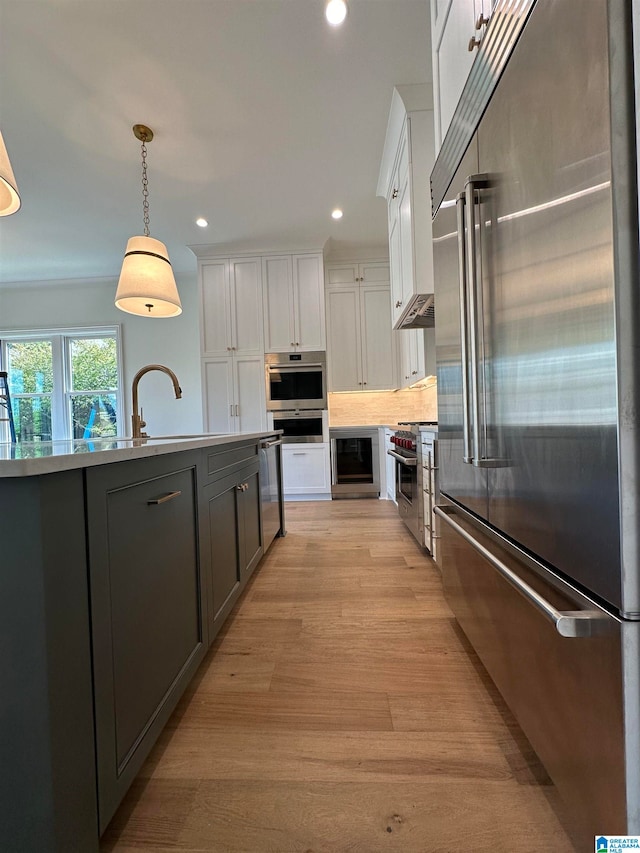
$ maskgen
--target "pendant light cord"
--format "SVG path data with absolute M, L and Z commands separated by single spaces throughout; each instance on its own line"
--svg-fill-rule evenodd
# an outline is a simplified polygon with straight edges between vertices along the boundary
M 144 233 L 146 237 L 150 237 L 149 224 L 149 199 L 146 156 L 147 156 L 146 142 L 143 137 L 141 144 L 142 164 L 142 184 L 143 206 L 143 211 Z

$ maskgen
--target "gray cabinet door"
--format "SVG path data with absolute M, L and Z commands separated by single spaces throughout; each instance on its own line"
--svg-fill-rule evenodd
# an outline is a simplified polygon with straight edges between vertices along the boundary
M 185 453 L 178 458 L 142 460 L 88 471 L 87 478 L 89 547 L 91 588 L 100 829 L 103 831 L 204 654 L 198 550 L 195 464 L 175 471 L 166 469 L 185 462 Z
M 263 554 L 261 526 L 260 487 L 257 456 L 251 463 L 203 488 L 205 509 L 204 513 L 208 521 L 207 532 L 203 547 L 207 549 L 207 563 L 210 572 L 208 617 L 209 621 L 209 641 L 213 638 L 226 618 L 240 592 L 242 583 L 250 576 Z
M 263 549 L 260 515 L 261 510 L 259 472 L 255 471 L 249 475 L 245 475 L 242 483 L 246 488 L 239 492 L 239 501 L 241 510 L 239 514 L 239 522 L 241 549 L 241 578 L 248 578 L 262 557 Z
M 238 526 L 238 483 L 235 476 L 230 476 L 204 489 L 208 527 L 207 547 L 210 576 L 210 597 L 208 611 L 210 634 L 212 638 L 214 625 L 225 618 L 232 603 L 231 598 L 238 589 L 240 582 L 240 564 Z

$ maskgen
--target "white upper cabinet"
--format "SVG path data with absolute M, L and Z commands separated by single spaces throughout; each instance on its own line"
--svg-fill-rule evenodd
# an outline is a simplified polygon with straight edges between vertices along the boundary
M 263 355 L 262 277 L 261 258 L 237 258 L 205 262 L 200 265 L 201 311 L 201 354 L 214 356 L 241 353 L 249 355 Z
M 327 308 L 329 391 L 387 390 L 396 388 L 395 362 L 392 333 L 389 321 L 390 309 L 389 264 L 380 262 L 327 264 L 325 271 Z
M 322 271 L 322 255 L 318 253 L 263 257 L 264 335 L 266 352 L 322 351 L 326 349 L 323 276 Z
M 433 294 L 433 258 L 431 232 L 430 175 L 434 162 L 433 95 L 430 84 L 394 88 L 376 194 L 386 197 L 388 207 L 388 223 L 391 278 L 392 326 L 398 329 L 413 309 L 419 294 Z
M 436 152 L 441 147 L 486 28 L 491 12 L 492 0 L 431 0 L 431 21 L 435 130 Z
M 393 333 L 397 336 L 397 346 L 399 354 L 399 387 L 404 388 L 424 379 L 426 375 L 424 330 L 420 329 L 411 329 Z

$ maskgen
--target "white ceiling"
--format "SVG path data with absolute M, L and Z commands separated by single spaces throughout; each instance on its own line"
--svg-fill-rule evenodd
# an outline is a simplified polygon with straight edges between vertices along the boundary
M 430 82 L 429 0 L 350 0 L 347 21 L 337 30 L 325 24 L 323 0 L 0 0 L 0 124 L 24 204 L 18 214 L 0 219 L 0 282 L 118 276 L 127 237 L 143 232 L 140 147 L 131 130 L 133 123 L 147 123 L 156 135 L 148 147 L 151 235 L 166 243 L 176 272 L 195 271 L 195 256 L 188 246 L 196 244 L 230 244 L 238 249 L 321 248 L 330 237 L 336 250 L 386 245 L 386 204 L 375 192 L 393 86 Z M 335 223 L 329 216 L 335 205 L 344 208 L 344 219 Z M 197 216 L 209 219 L 207 230 L 193 224 Z

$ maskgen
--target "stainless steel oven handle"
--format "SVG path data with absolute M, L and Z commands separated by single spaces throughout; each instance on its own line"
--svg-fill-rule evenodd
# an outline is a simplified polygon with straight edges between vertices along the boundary
M 456 199 L 458 250 L 458 262 L 460 305 L 461 346 L 462 378 L 463 430 L 463 462 L 470 465 L 473 461 L 471 442 L 469 389 L 468 373 L 469 369 L 469 337 L 467 303 L 468 305 L 467 283 L 465 224 L 465 193 L 460 193 Z
M 508 582 L 547 619 L 553 623 L 558 634 L 567 638 L 582 638 L 604 634 L 613 621 L 600 611 L 559 611 L 541 595 L 477 540 L 452 518 L 448 507 L 435 506 L 434 513 L 441 518 L 464 539 Z
M 320 369 L 324 369 L 323 365 L 319 363 L 312 363 L 304 362 L 298 366 L 290 364 L 268 364 L 267 368 L 269 372 L 286 373 L 300 373 L 313 371 L 314 372 Z
M 409 467 L 417 467 L 417 458 L 408 458 L 401 455 L 393 451 L 388 449 L 387 454 L 391 456 L 403 464 Z

